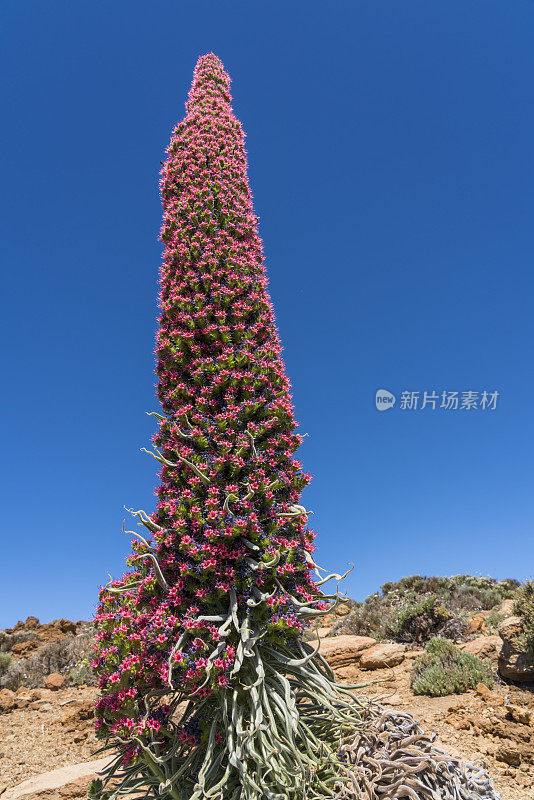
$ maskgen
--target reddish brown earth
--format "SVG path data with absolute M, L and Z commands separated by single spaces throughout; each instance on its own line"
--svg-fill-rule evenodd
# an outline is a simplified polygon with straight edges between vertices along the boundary
M 92 711 L 97 692 L 95 687 L 70 687 L 54 691 L 45 689 L 25 691 L 19 689 L 14 698 L 15 707 L 0 717 L 2 729 L 2 740 L 0 746 L 0 798 L 7 789 L 15 786 L 30 777 L 60 767 L 99 757 L 95 753 L 99 746 L 93 731 Z M 62 794 L 56 789 L 54 794 L 41 794 L 37 796 L 64 797 L 83 795 Z M 89 783 L 85 779 L 84 788 Z

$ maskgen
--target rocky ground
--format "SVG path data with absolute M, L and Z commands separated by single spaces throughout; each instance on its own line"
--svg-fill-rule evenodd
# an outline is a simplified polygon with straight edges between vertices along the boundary
M 329 620 L 330 626 L 317 632 L 322 636 L 321 651 L 328 660 L 340 682 L 362 684 L 361 693 L 408 712 L 427 730 L 437 732 L 437 746 L 465 760 L 483 759 L 504 800 L 534 800 L 534 676 L 528 673 L 513 645 L 518 623 L 509 603 L 501 609 L 503 618 L 497 634 L 485 628 L 483 615 L 472 622 L 470 634 L 459 645 L 468 651 L 491 659 L 497 679 L 492 690 L 480 683 L 474 691 L 443 697 L 415 696 L 410 688 L 410 671 L 413 660 L 423 649 L 394 642 L 378 642 L 371 637 L 352 635 L 329 636 L 334 619 Z M 37 688 L 0 689 L 0 710 L 2 730 L 0 749 L 0 800 L 36 800 L 84 797 L 86 788 L 95 770 L 102 767 L 101 755 L 97 753 L 99 745 L 93 732 L 92 709 L 98 691 L 93 685 L 69 685 L 75 675 L 79 681 L 81 671 L 63 670 L 64 674 L 54 673 L 43 676 Z M 42 637 L 27 640 L 38 644 L 15 648 L 15 659 L 22 659 L 51 647 L 63 647 L 64 639 L 74 652 L 86 629 L 86 623 L 61 620 L 42 627 L 34 618 L 4 633 L 4 644 L 23 645 L 26 632 L 44 628 Z M 38 681 L 37 673 L 26 667 L 30 683 Z
M 0 798 L 6 792 L 28 778 L 58 768 L 96 758 L 95 751 L 99 746 L 93 731 L 93 706 L 97 693 L 95 687 L 70 687 L 55 690 L 49 689 L 18 690 L 15 694 L 6 689 L 0 691 L 0 709 L 2 713 L 2 741 L 0 745 Z M 71 787 L 46 793 L 34 794 L 27 797 L 83 797 L 88 780 L 81 787 Z M 76 793 L 75 788 L 84 790 Z
M 333 668 L 337 679 L 341 682 L 361 684 L 377 681 L 360 690 L 363 695 L 375 697 L 385 704 L 412 714 L 425 730 L 437 732 L 437 746 L 465 761 L 484 760 L 496 787 L 502 794 L 504 800 L 534 800 L 534 685 L 529 689 L 503 682 L 497 683 L 491 691 L 482 683 L 474 691 L 443 697 L 415 696 L 410 688 L 410 672 L 412 661 L 422 650 L 410 650 L 398 644 L 371 644 L 357 641 L 367 637 L 339 636 L 323 640 L 321 650 Z M 495 661 L 498 651 L 493 647 Z

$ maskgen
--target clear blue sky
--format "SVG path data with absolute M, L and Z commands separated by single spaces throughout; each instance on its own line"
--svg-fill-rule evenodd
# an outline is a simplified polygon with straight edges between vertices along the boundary
M 157 464 L 138 449 L 149 443 L 154 424 L 144 411 L 156 409 L 153 356 L 158 266 L 160 261 L 158 171 L 174 123 L 181 118 L 197 56 L 212 50 L 222 59 L 233 80 L 234 109 L 246 129 L 251 182 L 265 246 L 270 287 L 302 432 L 309 432 L 299 456 L 315 478 L 303 497 L 318 535 L 319 562 L 333 568 L 357 565 L 344 586 L 358 600 L 401 575 L 474 573 L 525 578 L 534 574 L 533 477 L 534 390 L 533 369 L 534 3 L 530 0 L 353 0 L 336 3 L 140 0 L 4 0 L 2 7 L 2 254 L 2 577 L 0 583 L 0 628 L 33 613 L 45 621 L 58 617 L 87 618 L 93 614 L 98 585 L 122 573 L 130 539 L 121 532 L 124 505 L 153 510 Z M 379 414 L 373 401 L 378 387 L 392 391 L 500 391 L 496 410 L 392 409 Z

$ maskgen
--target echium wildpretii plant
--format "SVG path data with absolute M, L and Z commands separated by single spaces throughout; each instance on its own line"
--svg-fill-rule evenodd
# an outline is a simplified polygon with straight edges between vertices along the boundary
M 248 183 L 244 133 L 231 108 L 230 80 L 219 60 L 212 54 L 198 59 L 184 119 L 173 132 L 160 182 L 164 213 L 161 237 L 166 246 L 161 270 L 160 327 L 157 335 L 158 391 L 162 411 L 153 454 L 162 464 L 157 513 L 133 512 L 152 535 L 151 543 L 137 533 L 127 563 L 134 570 L 103 588 L 96 618 L 97 644 L 93 666 L 100 679 L 101 696 L 96 709 L 98 734 L 119 748 L 123 765 L 152 778 L 155 787 L 175 797 L 300 794 L 303 775 L 313 772 L 318 762 L 310 749 L 314 736 L 297 710 L 292 674 L 304 696 L 332 710 L 350 705 L 333 695 L 329 670 L 302 641 L 302 631 L 330 606 L 312 577 L 314 536 L 298 498 L 310 479 L 294 456 L 302 437 L 298 436 L 264 269 L 262 249 Z M 177 723 L 173 717 L 178 702 L 189 699 L 187 714 Z
M 160 325 L 157 337 L 158 390 L 162 411 L 152 454 L 162 465 L 156 513 L 131 512 L 150 533 L 150 541 L 137 532 L 127 562 L 132 571 L 101 589 L 94 663 L 102 694 L 96 706 L 97 734 L 118 754 L 100 782 L 93 782 L 89 796 L 114 797 L 137 790 L 139 797 L 236 800 L 298 800 L 340 796 L 341 789 L 353 797 L 372 797 L 368 776 L 378 763 L 371 750 L 362 780 L 367 788 L 359 792 L 346 746 L 368 709 L 348 688 L 337 685 L 325 660 L 302 638 L 303 629 L 335 605 L 339 595 L 324 595 L 319 587 L 337 574 L 314 581 L 313 532 L 307 528 L 308 513 L 298 500 L 309 479 L 294 456 L 300 443 L 266 281 L 261 244 L 248 181 L 243 129 L 232 113 L 228 74 L 212 53 L 198 59 L 185 119 L 175 127 L 161 173 L 164 256 L 161 270 Z M 380 767 L 377 780 L 403 788 Z M 395 761 L 413 775 L 409 752 Z M 432 762 L 425 750 L 421 770 Z M 372 745 L 383 747 L 383 734 Z M 109 789 L 113 777 L 119 788 Z

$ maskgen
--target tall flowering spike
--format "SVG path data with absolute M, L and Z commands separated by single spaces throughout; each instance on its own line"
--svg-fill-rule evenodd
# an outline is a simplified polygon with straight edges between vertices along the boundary
M 133 738 L 172 723 L 173 704 L 150 710 L 145 698 L 149 691 L 204 698 L 213 695 L 220 697 L 258 676 L 258 647 L 281 648 L 298 655 L 301 631 L 328 606 L 311 577 L 314 532 L 307 529 L 307 511 L 297 502 L 309 479 L 293 456 L 300 444 L 265 275 L 262 250 L 248 182 L 243 130 L 231 109 L 230 80 L 218 58 L 211 53 L 198 59 L 185 119 L 174 129 L 160 183 L 164 213 L 161 239 L 166 245 L 160 275 L 160 326 L 157 336 L 158 395 L 163 409 L 153 454 L 162 464 L 157 513 L 134 512 L 154 536 L 151 544 L 139 536 L 128 562 L 135 570 L 102 589 L 97 617 L 98 645 L 94 663 L 102 690 L 97 723 L 102 736 L 120 736 L 127 744 L 128 759 L 143 752 Z M 200 728 L 181 728 L 190 745 L 200 737 Z
M 309 478 L 293 455 L 299 444 L 290 397 L 263 266 L 262 250 L 248 182 L 243 130 L 230 109 L 229 79 L 218 59 L 212 54 L 199 59 L 187 105 L 187 117 L 174 131 L 160 179 L 165 218 L 161 233 L 165 248 L 161 277 L 161 312 L 157 346 L 160 402 L 166 415 L 155 441 L 164 460 L 155 522 L 166 532 L 158 549 L 170 583 L 181 587 L 172 609 L 182 627 L 191 632 L 174 652 L 172 669 L 176 684 L 189 690 L 237 684 L 241 670 L 236 661 L 244 624 L 251 637 L 260 636 L 267 642 L 287 643 L 302 631 L 306 620 L 294 610 L 312 601 L 317 594 L 304 553 L 312 550 L 313 534 L 306 529 L 307 514 L 297 501 Z M 212 651 L 221 633 L 201 618 L 229 612 L 229 597 L 233 597 L 237 622 L 217 647 L 217 667 L 205 658 L 204 650 Z M 268 600 L 258 603 L 258 596 L 268 593 Z M 191 641 L 198 641 L 192 653 Z
M 150 797 L 172 797 L 176 800 L 318 798 L 329 796 L 334 768 L 347 771 L 338 749 L 348 729 L 359 726 L 361 702 L 346 688 L 335 685 L 330 669 L 302 639 L 303 629 L 337 602 L 338 595 L 325 596 L 312 579 L 314 538 L 299 498 L 309 479 L 294 456 L 300 442 L 265 277 L 262 249 L 248 181 L 243 129 L 231 111 L 230 80 L 218 58 L 212 54 L 199 58 L 183 121 L 173 131 L 160 182 L 164 214 L 161 238 L 165 246 L 160 276 L 160 313 L 157 341 L 158 393 L 162 408 L 152 454 L 162 465 L 156 513 L 131 512 L 148 533 L 134 533 L 128 573 L 101 589 L 94 663 L 102 694 L 95 709 L 98 734 L 119 753 L 107 777 L 121 761 L 123 788 L 148 787 Z M 176 707 L 187 698 L 187 711 L 181 716 Z M 103 796 L 95 783 L 92 796 Z

